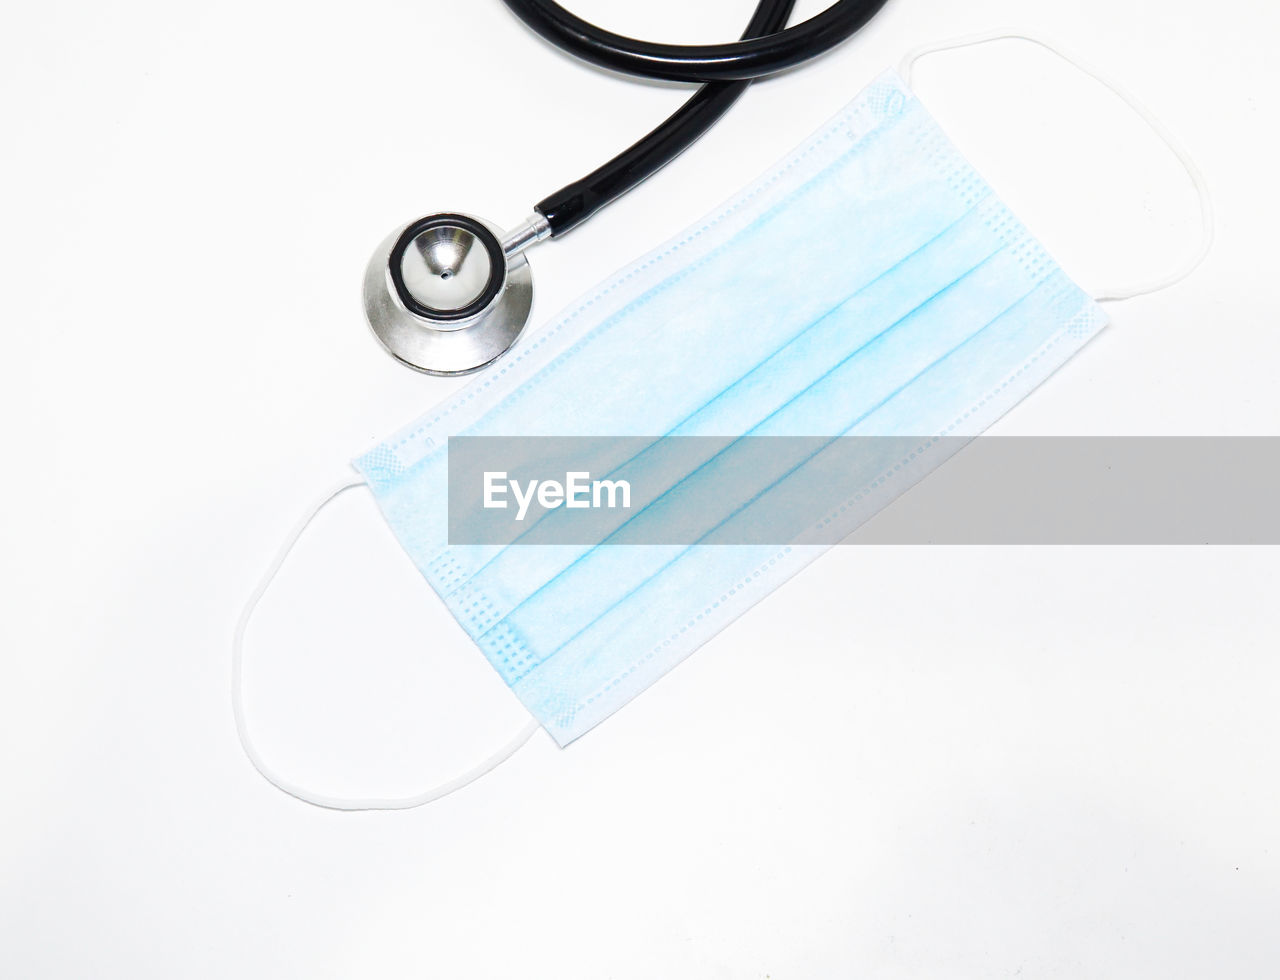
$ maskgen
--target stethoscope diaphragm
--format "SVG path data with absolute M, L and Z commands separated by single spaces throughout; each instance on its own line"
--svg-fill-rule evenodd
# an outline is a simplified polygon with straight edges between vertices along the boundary
M 523 249 L 547 233 L 534 219 L 510 236 L 484 220 L 462 213 L 439 213 L 412 221 L 385 238 L 369 260 L 364 281 L 364 307 L 370 326 L 383 347 L 402 363 L 429 374 L 449 376 L 467 374 L 489 365 L 514 345 L 528 322 L 533 296 L 532 271 Z

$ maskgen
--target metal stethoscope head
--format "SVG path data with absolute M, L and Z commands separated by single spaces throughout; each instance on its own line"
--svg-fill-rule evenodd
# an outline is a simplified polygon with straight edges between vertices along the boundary
M 592 173 L 536 204 L 534 216 L 509 234 L 480 219 L 460 213 L 436 213 L 409 223 L 386 238 L 372 256 L 364 279 L 364 305 L 370 325 L 382 345 L 401 362 L 426 373 L 449 376 L 471 373 L 492 364 L 516 343 L 527 322 L 532 308 L 532 275 L 524 250 L 544 238 L 562 235 L 668 163 L 713 126 L 754 79 L 785 70 L 820 55 L 852 35 L 877 13 L 887 0 L 836 0 L 827 10 L 794 27 L 786 28 L 795 0 L 760 0 L 741 41 L 728 44 L 681 46 L 644 43 L 606 32 L 566 11 L 551 0 L 503 0 L 534 31 L 565 50 L 602 67 L 642 77 L 697 83 L 701 86 L 682 108 L 641 140 Z
M 404 364 L 429 374 L 448 376 L 468 374 L 488 366 L 513 346 L 528 322 L 533 300 L 532 270 L 524 253 L 528 247 L 552 234 L 548 219 L 537 213 L 510 234 L 479 218 L 459 213 L 437 213 L 415 220 L 392 233 L 376 249 L 367 266 L 363 291 L 366 316 L 382 347 Z

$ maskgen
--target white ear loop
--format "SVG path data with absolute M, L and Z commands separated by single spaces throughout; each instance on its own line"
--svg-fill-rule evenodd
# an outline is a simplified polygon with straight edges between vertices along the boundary
M 465 772 L 424 792 L 404 798 L 346 798 L 329 796 L 304 789 L 280 775 L 264 760 L 249 734 L 243 704 L 243 639 L 251 615 L 302 534 L 324 507 L 348 490 L 365 485 L 365 481 L 346 479 L 329 490 L 311 507 L 285 540 L 259 583 L 247 601 L 236 627 L 232 644 L 232 703 L 237 734 L 246 755 L 261 775 L 280 790 L 302 801 L 317 806 L 342 811 L 409 809 L 435 801 L 464 787 L 497 767 L 528 742 L 541 725 L 533 720 L 492 755 Z
M 909 52 L 900 63 L 899 72 L 910 87 L 912 79 L 912 69 L 917 61 L 928 55 L 1007 39 L 1028 41 L 1054 54 L 1112 92 L 1140 117 L 1177 158 L 1189 177 L 1198 196 L 1201 219 L 1201 242 L 1197 251 L 1169 275 L 1146 282 L 1101 290 L 1095 298 L 1100 303 L 1120 301 L 1160 291 L 1176 284 L 1190 276 L 1202 263 L 1211 249 L 1215 235 L 1215 223 L 1212 201 L 1204 178 L 1191 156 L 1150 110 L 1117 83 L 1068 54 L 1058 45 L 1042 38 L 1020 33 L 998 31 L 927 44 Z

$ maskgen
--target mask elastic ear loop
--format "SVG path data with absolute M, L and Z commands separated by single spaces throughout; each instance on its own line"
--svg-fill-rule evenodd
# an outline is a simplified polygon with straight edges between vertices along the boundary
M 1021 33 L 999 31 L 928 44 L 909 52 L 900 63 L 899 72 L 910 87 L 912 79 L 912 69 L 917 61 L 928 55 L 1007 39 L 1028 41 L 1054 54 L 1112 92 L 1140 117 L 1177 158 L 1189 177 L 1198 196 L 1202 227 L 1201 243 L 1195 254 L 1167 276 L 1139 284 L 1103 289 L 1095 298 L 1099 303 L 1116 302 L 1160 291 L 1175 285 L 1188 277 L 1201 265 L 1211 249 L 1216 234 L 1213 205 L 1204 177 L 1189 154 L 1148 108 L 1117 83 L 1068 54 L 1057 45 L 1041 38 Z
M 465 772 L 424 792 L 405 798 L 345 798 L 329 796 L 304 789 L 278 774 L 264 759 L 250 736 L 243 705 L 243 640 L 248 623 L 257 605 L 303 533 L 323 508 L 347 490 L 366 485 L 364 481 L 347 479 L 330 489 L 312 506 L 286 539 L 248 600 L 236 626 L 232 644 L 232 703 L 237 734 L 246 755 L 261 775 L 280 790 L 304 802 L 320 807 L 344 811 L 409 809 L 435 801 L 464 787 L 493 770 L 526 744 L 540 727 L 538 721 L 532 721 L 492 755 Z

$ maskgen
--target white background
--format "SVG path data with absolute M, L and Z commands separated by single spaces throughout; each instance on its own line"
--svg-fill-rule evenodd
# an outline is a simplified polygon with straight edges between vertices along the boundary
M 238 610 L 290 524 L 354 455 L 462 385 L 409 373 L 378 349 L 360 315 L 359 282 L 369 250 L 397 223 L 433 209 L 466 209 L 510 226 L 539 198 L 607 158 L 676 106 L 685 91 L 603 75 L 532 38 L 496 0 L 216 3 L 50 1 L 8 7 L 0 43 L 3 503 L 0 711 L 0 974 L 7 978 L 298 977 L 1270 977 L 1280 972 L 1280 749 L 1275 549 L 841 548 L 809 568 L 604 725 L 562 752 L 542 735 L 497 772 L 449 799 L 409 813 L 340 814 L 307 807 L 269 787 L 240 755 L 229 708 L 229 641 Z M 1221 234 L 1209 262 L 1185 285 L 1113 308 L 1114 325 L 994 430 L 1006 434 L 1276 434 L 1280 416 L 1275 199 L 1278 15 L 1258 2 L 894 0 L 868 30 L 818 64 L 758 86 L 687 156 L 569 238 L 535 251 L 538 325 L 610 272 L 680 230 L 784 154 L 911 46 L 999 26 L 1046 33 L 1122 80 L 1180 136 L 1211 181 Z M 453 774 L 521 726 L 524 713 L 409 564 L 365 497 L 353 492 L 322 517 L 263 604 L 248 639 L 248 709 L 265 754 L 300 782 L 333 793 L 406 793 Z M 960 145 L 1085 287 L 1161 272 L 1190 252 L 1197 229 L 1193 194 L 1171 158 L 1112 97 L 1030 46 L 1007 42 L 922 63 L 917 88 Z M 574 10 L 618 30 L 669 40 L 725 40 L 747 21 L 746 0 L 573 0 Z

